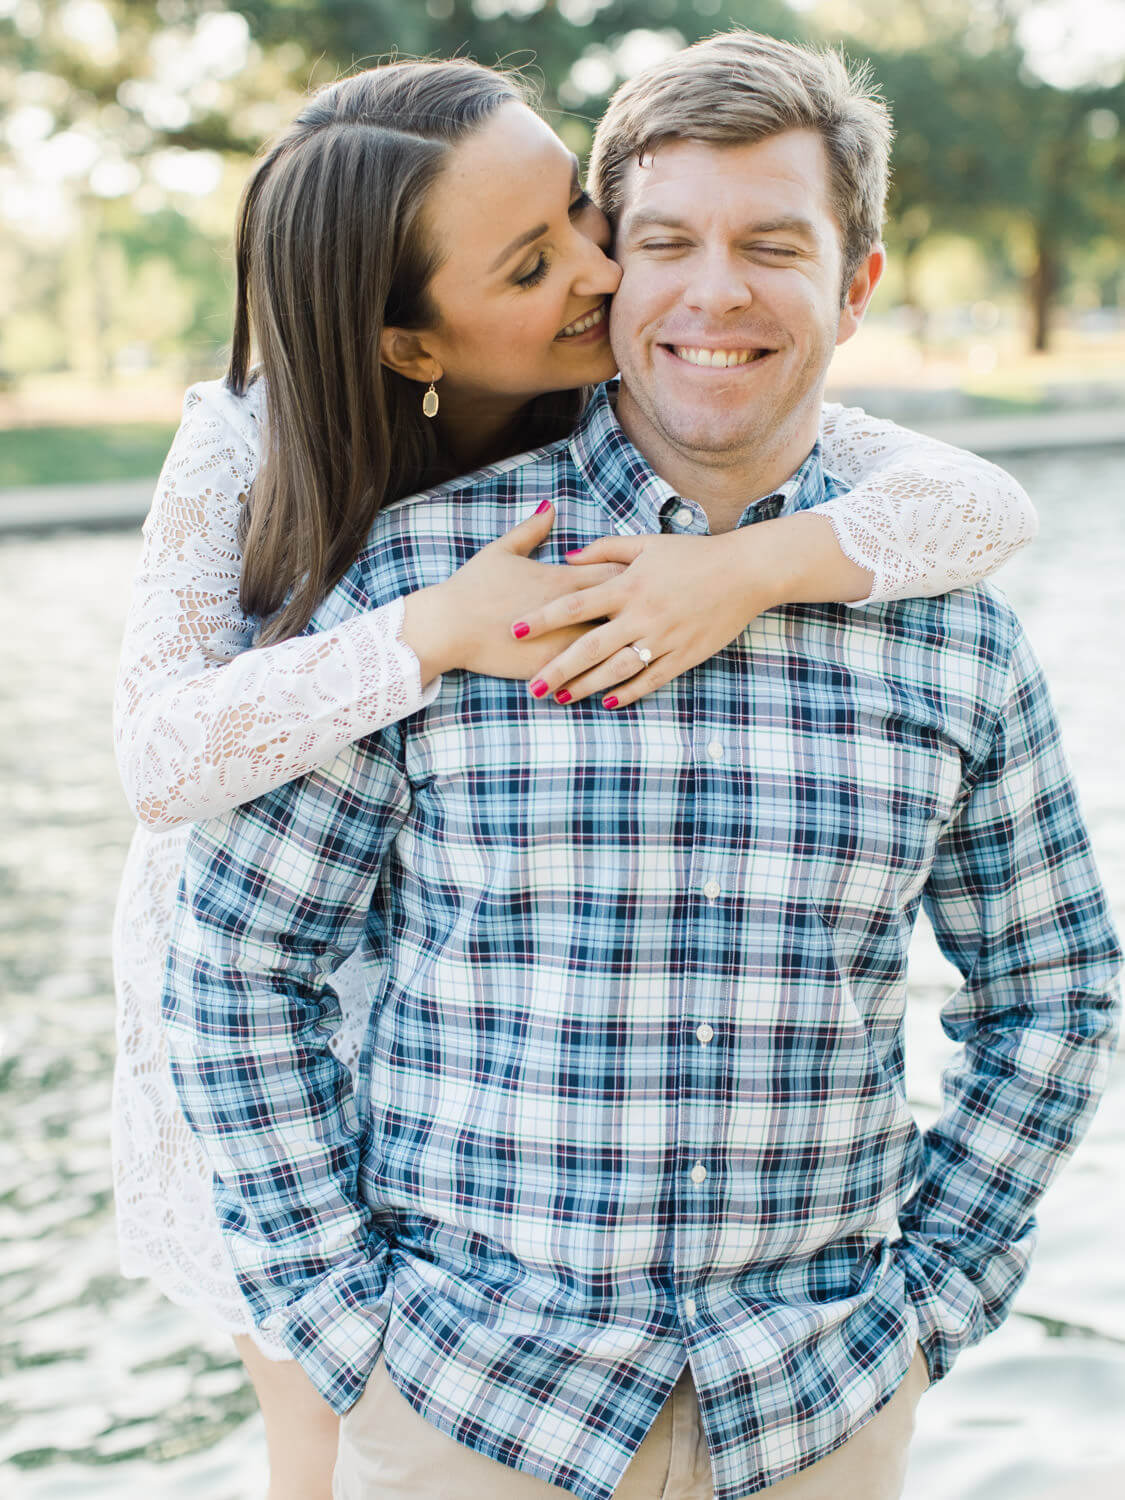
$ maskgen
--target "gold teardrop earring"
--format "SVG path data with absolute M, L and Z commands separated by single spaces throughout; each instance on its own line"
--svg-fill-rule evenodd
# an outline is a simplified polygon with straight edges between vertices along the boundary
M 435 383 L 432 379 L 423 397 L 422 404 L 423 415 L 431 419 L 437 415 L 439 408 L 439 398 L 435 387 Z

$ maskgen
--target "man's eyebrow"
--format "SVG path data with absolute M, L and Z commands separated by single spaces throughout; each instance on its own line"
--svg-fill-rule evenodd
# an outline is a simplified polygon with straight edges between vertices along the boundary
M 792 232 L 814 241 L 819 238 L 816 226 L 813 222 L 799 215 L 788 215 L 756 222 L 747 227 L 750 233 Z
M 547 233 L 549 226 L 544 222 L 522 233 L 512 240 L 500 253 L 489 268 L 489 274 L 494 273 L 517 251 Z M 579 180 L 579 164 L 577 156 L 571 153 L 570 158 L 572 162 L 572 175 L 571 184 L 572 190 L 577 187 Z
M 625 220 L 625 228 L 629 233 L 635 228 L 659 227 L 685 229 L 690 227 L 686 222 L 671 214 L 662 212 L 658 210 L 649 210 L 628 214 Z
M 739 233 L 754 234 L 784 232 L 796 233 L 811 241 L 819 239 L 816 228 L 813 222 L 799 215 L 786 215 L 747 224 Z M 638 211 L 626 218 L 625 230 L 628 235 L 638 228 L 656 227 L 691 230 L 693 226 L 675 215 L 655 209 Z

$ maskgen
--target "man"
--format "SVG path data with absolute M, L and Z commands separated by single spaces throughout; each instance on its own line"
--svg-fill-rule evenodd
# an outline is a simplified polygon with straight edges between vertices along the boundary
M 215 1153 L 229 1242 L 250 1301 L 344 1418 L 338 1496 L 651 1497 L 897 1495 L 918 1395 L 1004 1315 L 1028 1264 L 1035 1202 L 1089 1118 L 1114 1036 L 1113 984 L 1119 958 L 1040 674 L 1008 605 L 982 588 L 872 609 L 797 605 L 767 614 L 711 660 L 622 714 L 589 702 L 545 711 L 515 683 L 457 674 L 424 712 L 355 746 L 331 767 L 201 829 L 194 842 L 169 974 L 169 1042 L 184 1107 Z M 384 514 L 363 556 L 315 623 L 437 580 L 544 497 L 557 503 L 560 552 L 605 531 L 707 533 L 810 507 L 837 490 L 815 448 L 821 392 L 833 346 L 856 329 L 883 264 L 878 243 L 888 132 L 882 108 L 832 59 L 739 33 L 692 48 L 623 87 L 598 130 L 592 185 L 616 218 L 624 277 L 612 312 L 621 388 L 598 393 L 573 440 Z M 941 1118 L 921 1137 L 903 1097 L 906 950 L 920 901 L 966 981 L 943 1015 L 964 1051 L 947 1075 Z M 373 1020 L 352 1112 L 343 1071 L 323 1045 L 332 1016 L 324 975 L 357 940 L 370 958 Z

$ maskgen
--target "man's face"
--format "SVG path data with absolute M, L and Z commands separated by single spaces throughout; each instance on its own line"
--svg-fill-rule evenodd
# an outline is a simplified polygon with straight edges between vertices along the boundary
M 618 414 L 630 435 L 653 462 L 669 447 L 681 457 L 725 467 L 759 462 L 763 451 L 804 444 L 794 468 L 816 439 L 823 381 L 834 347 L 854 333 L 882 267 L 882 251 L 874 251 L 851 283 L 841 309 L 842 234 L 830 207 L 827 160 L 819 133 L 801 128 L 746 145 L 719 146 L 691 141 L 671 141 L 629 169 L 615 248 L 624 273 L 611 310 L 611 343 L 623 380 Z

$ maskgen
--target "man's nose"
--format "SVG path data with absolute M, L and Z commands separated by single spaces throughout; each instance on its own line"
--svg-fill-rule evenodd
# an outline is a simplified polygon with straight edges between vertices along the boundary
M 708 315 L 724 315 L 748 306 L 753 299 L 745 261 L 719 249 L 693 257 L 688 267 L 684 283 L 683 300 L 691 308 Z

